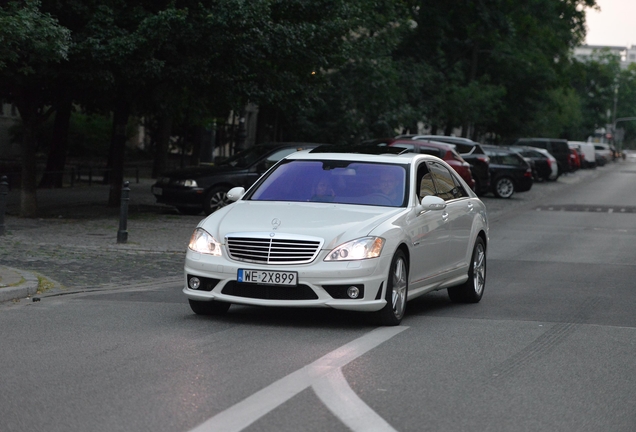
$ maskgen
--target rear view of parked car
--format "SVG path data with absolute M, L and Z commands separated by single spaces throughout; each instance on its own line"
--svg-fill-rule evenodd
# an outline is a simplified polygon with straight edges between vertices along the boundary
M 568 141 L 568 145 L 572 148 L 577 149 L 581 158 L 581 168 L 596 168 L 597 164 L 595 153 L 595 148 L 593 143 L 584 142 L 580 141 Z
M 567 140 L 563 139 L 545 138 L 520 138 L 511 145 L 516 146 L 528 146 L 541 148 L 546 150 L 555 157 L 558 163 L 559 175 L 570 172 L 570 161 L 571 153 Z
M 520 155 L 516 152 L 507 148 L 495 146 L 483 145 L 482 147 L 490 159 L 491 187 L 491 191 L 497 198 L 509 198 L 516 192 L 524 192 L 530 190 L 533 184 L 532 171 L 530 164 Z
M 490 161 L 483 149 L 481 144 L 466 138 L 450 136 L 436 135 L 400 135 L 395 139 L 406 139 L 432 141 L 454 144 L 455 148 L 465 161 L 469 163 L 471 167 L 471 172 L 476 184 L 474 189 L 477 195 L 487 193 L 490 189 L 491 181 L 490 176 L 489 165 Z
M 538 148 L 526 146 L 509 146 L 510 149 L 518 153 L 527 160 L 531 161 L 533 169 L 533 180 L 540 182 L 548 180 L 553 181 L 558 178 L 558 168 L 556 159 L 546 150 Z
M 463 178 L 474 192 L 476 187 L 476 182 L 473 177 L 470 164 L 462 158 L 462 157 L 456 150 L 454 145 L 440 142 L 420 140 L 394 139 L 387 139 L 385 140 L 374 140 L 373 143 L 379 145 L 385 145 L 398 148 L 402 148 L 417 153 L 429 154 L 438 157 L 446 162 Z
M 597 160 L 598 165 L 603 166 L 608 162 L 613 161 L 614 157 L 612 149 L 609 144 L 605 143 L 594 143 L 595 153 Z

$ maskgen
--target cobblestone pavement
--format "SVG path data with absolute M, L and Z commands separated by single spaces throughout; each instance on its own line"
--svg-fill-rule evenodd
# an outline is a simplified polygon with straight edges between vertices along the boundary
M 0 264 L 34 273 L 46 278 L 50 283 L 50 291 L 61 290 L 91 289 L 105 286 L 138 284 L 170 277 L 181 277 L 187 243 L 193 230 L 204 215 L 185 216 L 168 207 L 157 205 L 150 191 L 151 179 L 131 184 L 129 211 L 127 223 L 128 241 L 121 244 L 117 243 L 120 210 L 106 207 L 108 200 L 108 186 L 98 185 L 38 191 L 38 202 L 41 218 L 27 219 L 17 217 L 19 206 L 19 192 L 10 191 L 5 220 L 6 234 L 0 238 Z M 529 192 L 519 193 L 507 200 L 484 197 L 493 229 L 493 220 L 521 206 L 531 204 L 542 197 L 583 179 L 602 174 L 602 170 L 611 169 L 611 165 L 598 170 L 583 170 L 563 176 L 555 182 L 535 184 Z
M 19 192 L 10 191 L 5 221 L 6 234 L 0 238 L 0 263 L 5 266 L 33 272 L 49 280 L 54 289 L 82 289 L 110 285 L 138 283 L 169 277 L 181 276 L 187 243 L 193 230 L 204 216 L 185 216 L 168 207 L 156 205 L 150 191 L 151 180 L 140 180 L 140 184 L 131 184 L 131 190 L 126 230 L 128 234 L 126 243 L 116 243 L 119 229 L 120 208 L 106 208 L 108 200 L 108 185 L 79 186 L 57 190 L 38 190 L 39 219 L 27 219 L 17 217 L 19 206 Z

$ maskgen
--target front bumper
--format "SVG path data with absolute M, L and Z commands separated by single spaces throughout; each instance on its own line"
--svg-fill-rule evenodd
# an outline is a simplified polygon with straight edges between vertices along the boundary
M 205 192 L 203 188 L 184 187 L 176 187 L 157 184 L 152 186 L 151 191 L 155 197 L 157 203 L 169 205 L 177 207 L 202 208 L 203 204 L 204 192 Z
M 386 303 L 384 292 L 390 264 L 390 258 L 380 258 L 357 261 L 339 262 L 323 262 L 325 251 L 312 263 L 301 265 L 261 265 L 252 263 L 232 261 L 223 257 L 215 257 L 198 253 L 188 250 L 184 270 L 184 285 L 183 292 L 188 299 L 199 301 L 220 301 L 238 304 L 260 306 L 287 307 L 326 307 L 344 310 L 353 310 L 370 312 L 382 309 Z M 247 284 L 237 282 L 237 273 L 239 269 L 294 271 L 298 273 L 298 285 L 294 287 L 282 286 Z M 357 298 L 350 298 L 340 295 L 351 284 L 362 288 L 362 294 Z M 188 276 L 204 278 L 209 285 L 203 284 L 197 289 L 188 288 Z

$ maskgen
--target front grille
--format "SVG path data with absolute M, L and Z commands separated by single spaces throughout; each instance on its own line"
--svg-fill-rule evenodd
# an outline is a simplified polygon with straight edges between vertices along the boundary
M 236 260 L 249 262 L 269 264 L 297 264 L 308 263 L 314 260 L 320 250 L 322 243 L 320 239 L 304 237 L 285 238 L 279 235 L 272 237 L 268 233 L 254 236 L 227 236 L 226 242 L 230 257 Z
M 318 298 L 315 292 L 308 286 L 303 284 L 295 286 L 280 286 L 260 285 L 240 283 L 235 281 L 231 281 L 226 284 L 222 290 L 223 294 L 241 297 L 272 300 L 313 300 Z

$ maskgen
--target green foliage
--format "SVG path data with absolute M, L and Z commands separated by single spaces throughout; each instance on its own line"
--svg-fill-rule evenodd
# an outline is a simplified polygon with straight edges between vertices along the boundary
M 39 11 L 40 2 L 36 0 L 27 0 L 23 2 L 14 1 L 8 2 L 5 7 L 0 8 L 0 70 L 5 78 L 9 75 L 25 76 L 37 73 L 39 67 L 66 59 L 70 41 L 70 34 L 69 30 L 59 25 L 56 19 L 48 14 Z

